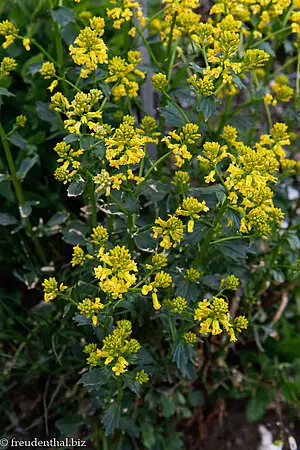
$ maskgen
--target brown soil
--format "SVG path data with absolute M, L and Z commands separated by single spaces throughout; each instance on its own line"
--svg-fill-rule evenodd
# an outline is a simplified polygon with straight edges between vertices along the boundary
M 284 439 L 284 450 L 289 450 L 288 437 L 291 435 L 295 438 L 299 449 L 300 439 L 300 423 L 294 418 L 290 418 L 287 411 L 281 411 L 282 421 L 280 422 L 278 415 L 274 409 L 268 411 L 264 418 L 255 423 L 248 423 L 245 416 L 245 403 L 236 401 L 229 405 L 220 407 L 207 417 L 206 421 L 201 421 L 201 412 L 199 411 L 193 423 L 189 423 L 183 428 L 185 448 L 187 450 L 257 450 L 260 440 L 260 436 L 258 428 L 261 423 L 272 432 L 273 440 Z

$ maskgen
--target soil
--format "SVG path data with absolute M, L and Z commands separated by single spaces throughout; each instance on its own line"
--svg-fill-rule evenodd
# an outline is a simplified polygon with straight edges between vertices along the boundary
M 245 416 L 245 402 L 235 401 L 232 404 L 220 407 L 214 412 L 203 422 L 201 420 L 201 412 L 195 421 L 182 429 L 184 436 L 185 450 L 257 450 L 261 441 L 259 430 L 259 425 L 263 425 L 272 432 L 273 441 L 284 439 L 284 450 L 291 450 L 288 442 L 288 438 L 291 434 L 295 439 L 299 449 L 300 439 L 300 424 L 299 420 L 289 417 L 288 411 L 282 410 L 280 415 L 282 416 L 281 422 L 275 409 L 270 409 L 260 421 L 255 423 L 248 423 Z

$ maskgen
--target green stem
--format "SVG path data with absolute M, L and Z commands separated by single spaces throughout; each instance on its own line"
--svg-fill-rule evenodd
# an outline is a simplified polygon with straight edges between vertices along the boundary
M 92 225 L 93 227 L 97 227 L 98 222 L 97 221 L 97 208 L 95 196 L 94 184 L 92 179 L 91 178 L 88 182 L 88 189 L 91 207 L 92 209 Z
M 251 46 L 251 48 L 256 47 L 256 48 L 262 43 L 270 39 L 271 36 L 274 36 L 280 34 L 285 31 L 287 31 L 291 29 L 291 26 L 287 26 L 289 27 L 285 27 L 270 34 L 264 38 L 263 38 L 256 42 Z
M 222 242 L 231 240 L 240 239 L 249 239 L 256 236 L 253 233 L 252 235 L 240 236 L 231 236 L 223 238 L 210 242 L 210 245 L 214 245 L 219 243 Z
M 2 125 L 0 121 L 0 137 L 5 153 L 8 164 L 11 177 L 15 192 L 17 197 L 19 208 L 20 210 L 24 206 L 25 202 L 21 185 L 20 181 L 17 175 L 13 159 L 10 148 Z M 29 217 L 25 217 L 24 220 L 25 224 L 28 234 L 32 239 L 36 249 L 36 251 L 43 265 L 47 265 L 47 260 L 38 240 L 33 234 L 32 226 Z
M 31 37 L 30 42 L 34 45 L 47 57 L 49 61 L 54 62 L 52 63 L 56 64 L 56 62 L 43 46 L 41 46 L 33 37 L 32 39 Z
M 168 318 L 170 329 L 173 342 L 175 342 L 175 337 L 173 325 L 172 320 L 169 312 L 168 314 Z
M 164 95 L 165 93 L 166 98 L 174 104 L 174 105 L 182 115 L 185 119 L 187 123 L 190 123 L 190 120 L 189 119 L 183 110 L 174 100 L 170 95 L 165 92 Z
M 213 221 L 211 229 L 209 230 L 207 234 L 203 245 L 200 253 L 198 256 L 199 262 L 203 262 L 202 261 L 207 255 L 210 244 L 217 225 L 218 225 L 221 218 L 226 211 L 228 204 L 226 199 L 223 204 L 217 213 Z
M 168 82 L 170 82 L 172 74 L 172 71 L 176 55 L 177 47 L 177 39 L 176 39 L 173 50 L 171 54 L 171 56 L 169 60 L 169 64 L 167 76 Z
M 172 154 L 173 150 L 172 150 L 168 152 L 160 158 L 149 168 L 144 177 L 144 180 L 140 183 L 139 184 L 136 190 L 136 197 L 139 194 L 143 183 L 145 182 L 153 170 L 165 159 Z
M 271 130 L 272 126 L 273 126 L 272 121 L 269 105 L 265 102 L 264 102 L 267 118 L 269 128 L 269 132 Z
M 148 51 L 151 58 L 158 69 L 161 70 L 160 65 L 160 64 L 156 58 L 146 38 L 140 29 L 136 24 L 134 21 L 133 24 L 142 40 L 144 44 Z

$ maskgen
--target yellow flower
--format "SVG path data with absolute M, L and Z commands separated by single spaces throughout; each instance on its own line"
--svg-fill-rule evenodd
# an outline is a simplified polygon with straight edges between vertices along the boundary
M 4 57 L 1 62 L 0 67 L 0 76 L 9 76 L 10 72 L 15 70 L 17 66 L 15 59 L 8 57 Z
M 222 289 L 223 288 L 224 288 L 232 290 L 237 290 L 239 284 L 239 280 L 236 276 L 232 274 L 233 275 L 229 275 L 224 279 L 222 279 L 220 284 Z
M 153 307 L 156 311 L 157 310 L 161 308 L 161 304 L 159 303 L 157 294 L 158 288 L 166 288 L 172 285 L 172 277 L 164 271 L 159 271 L 155 276 L 154 281 L 149 284 L 150 285 L 145 285 L 143 286 L 141 291 L 143 295 L 147 295 L 150 292 L 152 292 L 152 295 Z
M 88 318 L 92 318 L 94 316 L 99 313 L 100 310 L 104 308 L 104 306 L 101 302 L 101 299 L 98 297 L 93 300 L 86 298 L 81 302 L 78 305 L 78 309 L 80 313 L 80 314 L 84 315 Z
M 54 277 L 50 277 L 49 279 L 45 279 L 42 285 L 44 288 L 44 299 L 47 303 L 48 302 L 54 299 L 68 287 L 64 286 L 62 282 L 58 287 L 58 283 Z
M 123 294 L 127 292 L 131 286 L 136 282 L 136 276 L 130 272 L 137 272 L 138 270 L 135 262 L 131 258 L 129 251 L 123 246 L 117 246 L 105 254 L 100 255 L 100 260 L 104 263 L 104 267 L 100 265 L 94 269 L 96 278 L 100 279 L 99 285 L 102 290 L 108 294 L 110 294 L 113 299 L 122 298 Z
M 30 51 L 30 39 L 28 38 L 24 38 L 23 41 L 23 45 L 26 51 Z
M 178 243 L 182 241 L 184 236 L 184 226 L 181 220 L 175 216 L 169 215 L 169 219 L 166 221 L 160 218 L 156 219 L 154 223 L 158 226 L 153 226 L 152 229 L 154 238 L 157 238 L 162 235 L 164 239 L 160 243 L 161 247 L 168 249 L 172 247 L 176 247 Z
M 135 380 L 138 381 L 139 384 L 143 384 L 148 382 L 149 380 L 149 376 L 144 370 L 140 370 L 142 371 L 137 372 L 135 376 Z
M 193 197 L 189 197 L 185 199 L 184 199 L 181 207 L 177 208 L 176 213 L 176 214 L 184 216 L 190 217 L 190 219 L 188 223 L 188 231 L 189 233 L 193 232 L 194 226 L 194 219 L 198 219 L 200 217 L 199 213 L 202 212 L 206 212 L 210 209 L 206 206 L 206 201 L 199 202 L 199 200 Z
M 27 118 L 25 115 L 20 115 L 16 117 L 16 124 L 19 128 L 20 127 L 24 128 L 26 126 Z
M 5 41 L 2 45 L 3 48 L 6 48 L 13 43 L 15 39 L 19 37 L 18 32 L 19 34 L 19 29 L 18 29 L 14 26 L 12 22 L 6 20 L 0 23 L 0 35 L 2 35 L 5 37 Z
M 171 312 L 182 314 L 187 308 L 188 306 L 186 299 L 180 296 L 179 296 L 175 298 L 174 299 L 165 301 L 163 305 L 165 307 L 171 310 Z
M 46 61 L 48 62 L 44 62 L 40 70 L 40 72 L 42 75 L 44 79 L 49 79 L 55 76 L 56 76 L 56 72 L 55 67 L 53 62 Z
M 161 73 L 158 73 L 154 75 L 153 74 L 151 82 L 155 88 L 155 89 L 163 92 L 167 90 L 166 89 L 168 85 L 168 81 L 166 75 Z
M 72 266 L 73 267 L 77 265 L 81 265 L 80 266 L 84 264 L 86 260 L 94 258 L 92 257 L 94 256 L 87 254 L 85 254 L 82 248 L 78 245 L 77 245 L 73 247 L 73 252 L 71 264 Z
M 202 273 L 197 270 L 194 268 L 190 268 L 185 271 L 184 278 L 185 279 L 187 280 L 195 283 L 198 282 L 202 274 Z
M 192 345 L 198 341 L 197 335 L 195 333 L 191 332 L 187 332 L 182 335 L 183 340 L 190 345 Z
M 162 142 L 165 142 L 167 146 L 173 153 L 175 157 L 175 162 L 176 166 L 180 167 L 184 164 L 185 160 L 189 161 L 192 157 L 192 154 L 188 150 L 188 145 L 194 144 L 199 140 L 201 136 L 198 132 L 198 124 L 187 123 L 182 129 L 179 133 L 175 131 L 171 131 L 168 136 L 162 139 Z
M 104 20 L 101 18 L 94 17 L 90 19 L 90 26 L 82 29 L 74 42 L 77 47 L 70 45 L 69 50 L 75 64 L 82 66 L 85 65 L 90 70 L 95 70 L 99 64 L 107 64 L 108 60 L 107 49 L 106 45 L 101 37 L 104 32 Z
M 152 264 L 146 264 L 146 268 L 149 270 L 156 271 L 154 270 L 159 270 L 164 267 L 167 266 L 168 263 L 167 256 L 162 253 L 154 253 L 151 260 Z
M 91 241 L 93 244 L 103 246 L 104 244 L 108 239 L 108 231 L 105 227 L 101 226 L 98 226 L 92 229 L 93 233 L 91 235 Z

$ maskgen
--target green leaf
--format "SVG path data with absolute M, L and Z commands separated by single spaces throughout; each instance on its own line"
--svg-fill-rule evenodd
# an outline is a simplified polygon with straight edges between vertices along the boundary
M 31 169 L 38 161 L 38 157 L 36 154 L 34 157 L 30 158 L 29 157 L 24 159 L 21 164 L 17 172 L 17 176 L 22 180 L 24 180 L 26 176 Z
M 162 413 L 165 418 L 169 418 L 175 413 L 176 407 L 176 403 L 174 399 L 175 398 L 171 399 L 170 398 L 164 395 L 162 395 Z
M 200 293 L 200 288 L 194 283 L 190 281 L 186 280 L 181 276 L 176 278 L 175 283 L 176 287 L 176 291 L 175 296 L 180 296 L 184 298 L 189 301 L 196 301 Z
M 300 357 L 300 336 L 296 336 L 298 337 L 293 337 L 286 339 L 279 343 L 278 349 L 281 354 L 291 356 Z
M 72 22 L 76 22 L 75 16 L 74 15 L 72 11 L 67 8 L 61 6 L 57 8 L 50 10 L 51 15 L 53 20 L 57 23 L 62 27 L 66 25 L 67 23 Z
M 176 106 L 173 102 L 168 102 L 166 107 L 160 107 L 159 110 L 161 114 L 165 119 L 168 125 L 174 126 L 175 127 L 180 127 L 184 126 L 187 122 L 186 119 L 181 112 Z
M 81 195 L 84 190 L 85 185 L 85 181 L 83 180 L 79 180 L 77 181 L 72 181 L 67 190 L 68 196 L 69 197 L 75 197 Z
M 189 233 L 186 229 L 184 239 L 184 244 L 189 244 L 193 243 L 195 244 L 200 242 L 202 238 L 206 233 L 210 226 L 202 220 L 196 220 L 194 223 L 194 229 L 192 233 Z
M 40 119 L 46 122 L 48 122 L 52 124 L 54 123 L 59 124 L 58 117 L 57 119 L 57 114 L 53 111 L 49 109 L 49 105 L 50 104 L 38 101 L 37 100 L 36 106 L 37 104 L 37 112 Z
M 264 42 L 259 45 L 258 46 L 257 48 L 261 50 L 263 50 L 269 54 L 273 57 L 277 56 L 276 55 L 273 48 L 272 47 L 269 42 Z
M 285 233 L 284 234 L 284 238 L 288 243 L 292 251 L 294 251 L 299 250 L 300 246 L 300 241 L 297 235 L 297 231 L 295 230 L 291 230 Z
M 7 88 L 0 87 L 0 96 L 5 96 L 12 97 L 12 96 L 14 97 L 15 95 L 6 89 Z
M 78 134 L 74 133 L 73 133 L 71 134 L 70 134 L 64 137 L 63 140 L 66 144 L 69 144 L 73 142 L 78 141 L 80 136 Z
M 142 423 L 141 425 L 141 429 L 142 433 L 143 443 L 147 450 L 152 450 L 153 448 L 156 444 L 156 434 L 154 429 L 152 425 L 148 423 Z
M 262 418 L 266 411 L 269 403 L 273 397 L 274 393 L 273 389 L 258 388 L 255 397 L 250 399 L 247 405 L 246 412 L 246 418 L 250 423 L 255 422 Z
M 0 213 L 0 225 L 2 226 L 6 226 L 11 225 L 18 224 L 18 220 L 14 217 L 8 214 L 4 213 Z
M 172 352 L 172 361 L 176 363 L 177 367 L 182 371 L 183 376 L 189 379 L 191 379 L 196 376 L 195 370 L 191 362 L 191 355 L 192 349 L 187 343 L 180 341 L 173 347 Z
M 27 141 L 19 134 L 20 133 L 14 132 L 8 139 L 13 145 L 21 149 L 26 149 L 27 145 Z
M 216 100 L 214 96 L 211 96 L 207 97 L 201 97 L 196 109 L 200 112 L 203 112 L 204 117 L 205 121 L 216 113 Z
M 151 181 L 143 183 L 141 190 L 141 194 L 151 201 L 156 202 L 161 201 L 167 194 L 169 190 L 167 186 L 165 184 L 158 180 L 151 180 Z
M 63 224 L 67 219 L 69 215 L 68 213 L 64 212 L 59 212 L 52 216 L 46 224 L 47 227 L 52 227 Z
M 192 69 L 198 73 L 201 73 L 202 74 L 205 69 L 205 68 L 200 67 L 200 66 L 193 62 L 189 63 L 189 65 Z
M 0 173 L 0 183 L 4 181 L 6 181 L 10 179 L 10 175 L 4 173 Z
M 82 422 L 79 416 L 75 414 L 71 415 L 68 415 L 63 418 L 56 421 L 55 424 L 56 428 L 57 428 L 62 436 L 67 437 L 74 437 L 78 432 L 82 423 Z
M 87 388 L 94 387 L 92 388 L 98 387 L 106 383 L 109 379 L 110 375 L 109 371 L 105 368 L 100 368 L 98 369 L 94 369 L 90 371 L 85 373 L 78 381 L 77 384 L 83 384 L 85 388 L 86 386 Z
M 151 230 L 147 230 L 149 231 L 144 231 L 135 235 L 134 236 L 134 241 L 138 249 L 147 252 L 151 252 L 156 248 L 157 242 L 152 236 L 151 234 Z
M 25 202 L 23 205 L 19 206 L 19 208 L 20 214 L 22 218 L 26 218 L 31 214 L 32 210 L 31 206 L 30 204 Z
M 140 436 L 140 431 L 135 421 L 128 417 L 121 417 L 120 419 L 120 423 L 119 428 L 129 434 L 129 435 L 134 437 L 137 438 Z
M 140 389 L 141 385 L 140 384 L 137 380 L 133 380 L 125 379 L 124 384 L 124 386 L 129 388 L 133 393 L 139 397 L 140 397 Z
M 240 240 L 236 240 L 221 242 L 214 245 L 214 248 L 221 252 L 224 256 L 235 261 L 238 261 L 239 259 L 243 259 L 247 258 L 248 253 L 253 253 L 246 241 Z
M 103 417 L 102 422 L 104 426 L 105 431 L 105 435 L 107 436 L 111 435 L 114 431 L 115 429 L 120 427 L 120 408 L 118 404 L 114 403 L 109 406 L 109 407 Z
M 63 240 L 67 243 L 73 245 L 86 245 L 86 241 L 87 242 L 83 234 L 79 231 L 75 229 L 71 229 L 69 230 L 64 232 L 63 235 Z

